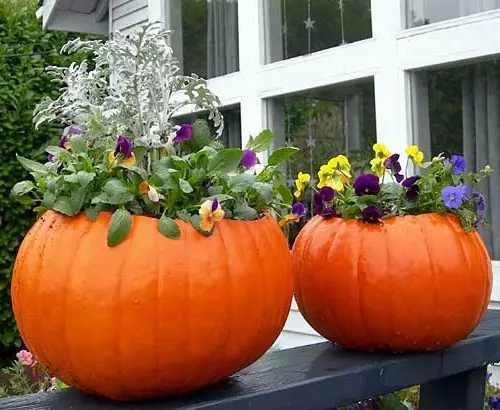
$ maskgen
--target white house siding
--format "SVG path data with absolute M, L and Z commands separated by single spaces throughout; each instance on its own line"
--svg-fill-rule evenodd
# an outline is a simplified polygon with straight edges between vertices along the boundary
M 148 8 L 148 0 L 112 0 L 111 3 L 110 13 L 111 17 L 110 24 L 110 31 L 112 32 L 117 30 L 125 32 L 129 31 L 136 26 L 147 23 L 149 19 Z

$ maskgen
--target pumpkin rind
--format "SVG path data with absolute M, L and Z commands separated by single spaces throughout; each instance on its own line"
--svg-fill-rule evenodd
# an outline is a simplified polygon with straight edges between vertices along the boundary
M 356 220 L 314 218 L 302 229 L 295 242 L 292 252 L 296 284 L 295 295 L 300 311 L 311 326 L 326 338 L 347 348 L 368 350 L 385 349 L 397 352 L 416 350 L 437 350 L 451 345 L 463 339 L 478 325 L 488 306 L 492 287 L 492 267 L 486 248 L 477 232 L 465 232 L 456 217 L 450 215 L 425 214 L 414 216 L 395 217 L 385 220 L 383 225 L 366 224 Z
M 110 248 L 105 244 L 110 214 L 101 213 L 96 222 L 91 222 L 84 214 L 72 219 L 50 211 L 42 216 L 26 236 L 20 248 L 13 273 L 12 294 L 14 312 L 23 340 L 42 364 L 63 381 L 86 392 L 121 400 L 132 400 L 180 394 L 214 383 L 250 364 L 261 356 L 277 338 L 287 317 L 293 290 L 293 280 L 291 260 L 285 238 L 270 215 L 251 222 L 228 220 L 218 221 L 214 234 L 207 238 L 200 234 L 188 223 L 177 221 L 181 232 L 181 240 L 167 239 L 158 232 L 156 219 L 134 215 L 131 233 L 120 246 Z

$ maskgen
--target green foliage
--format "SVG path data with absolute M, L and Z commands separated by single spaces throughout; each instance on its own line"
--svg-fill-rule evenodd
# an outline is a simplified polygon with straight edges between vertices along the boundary
M 107 240 L 108 246 L 118 245 L 126 238 L 132 228 L 132 214 L 144 215 L 159 218 L 158 230 L 168 238 L 177 239 L 181 236 L 175 218 L 185 219 L 208 236 L 214 229 L 213 224 L 204 229 L 200 216 L 204 206 L 211 218 L 215 211 L 212 207 L 213 201 L 218 200 L 214 207 L 223 211 L 226 218 L 252 221 L 268 210 L 280 218 L 291 205 L 291 194 L 281 181 L 279 165 L 298 151 L 291 147 L 276 151 L 269 164 L 258 173 L 240 163 L 244 151 L 236 148 L 222 149 L 217 140 L 193 152 L 191 140 L 170 143 L 165 151 L 148 150 L 145 160 L 137 162 L 135 153 L 129 153 L 127 159 L 120 153 L 115 156 L 115 147 L 96 147 L 83 143 L 85 136 L 70 134 L 62 138 L 60 145 L 68 149 L 52 146 L 45 149 L 53 158 L 42 163 L 18 156 L 19 163 L 33 176 L 33 181 L 21 181 L 13 187 L 12 194 L 20 203 L 33 205 L 39 214 L 51 209 L 67 216 L 75 216 L 84 210 L 93 221 L 99 212 L 104 211 L 113 213 L 109 227 Z M 256 150 L 265 150 L 271 145 L 273 136 L 266 130 L 248 144 Z M 133 145 L 125 138 L 120 136 L 116 150 L 125 148 L 125 153 Z
M 59 55 L 57 50 L 70 38 L 68 34 L 59 32 L 44 32 L 41 27 L 41 23 L 35 16 L 38 1 L 34 0 L 1 0 L 0 5 L 0 168 L 0 346 L 11 347 L 20 346 L 21 342 L 15 327 L 11 311 L 9 288 L 11 272 L 16 252 L 22 238 L 34 220 L 34 214 L 23 205 L 16 205 L 9 199 L 9 194 L 16 181 L 26 178 L 27 173 L 16 160 L 16 153 L 24 156 L 39 157 L 41 153 L 40 149 L 55 135 L 54 128 L 46 126 L 35 130 L 32 124 L 32 111 L 43 95 L 55 97 L 59 87 L 50 81 L 50 77 L 44 72 L 44 66 L 51 65 L 69 64 L 70 59 Z M 17 188 L 29 191 L 30 184 Z

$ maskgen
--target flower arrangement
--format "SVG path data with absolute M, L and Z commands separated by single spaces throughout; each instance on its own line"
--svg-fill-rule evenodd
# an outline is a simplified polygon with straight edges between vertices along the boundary
M 271 146 L 273 137 L 268 129 L 249 141 L 245 149 L 225 149 L 218 139 L 223 127 L 222 117 L 217 108 L 219 101 L 208 89 L 205 81 L 194 75 L 179 76 L 177 63 L 168 44 L 169 33 L 155 23 L 126 36 L 118 32 L 107 42 L 74 40 L 63 47 L 64 52 L 93 52 L 92 63 L 73 64 L 69 67 L 48 67 L 49 71 L 63 84 L 62 93 L 57 100 L 45 99 L 35 110 L 35 124 L 56 120 L 67 126 L 57 146 L 47 147 L 47 161 L 42 163 L 18 156 L 21 165 L 32 174 L 34 181 L 23 181 L 14 186 L 12 195 L 23 204 L 33 204 L 39 214 L 51 210 L 73 217 L 84 211 L 92 221 L 103 211 L 112 213 L 108 236 L 108 246 L 117 245 L 127 237 L 132 225 L 132 215 L 144 215 L 158 219 L 158 229 L 167 237 L 177 239 L 181 235 L 175 219 L 188 220 L 201 234 L 209 236 L 222 218 L 255 220 L 268 211 L 278 218 L 291 206 L 293 196 L 280 179 L 280 164 L 297 152 L 297 148 L 285 147 L 274 151 L 265 167 L 255 170 L 258 163 L 257 153 L 267 150 Z M 209 124 L 199 120 L 192 124 L 176 125 L 174 117 L 181 109 L 193 107 L 208 111 L 215 132 L 211 131 Z
M 353 178 L 348 158 L 343 155 L 337 155 L 319 168 L 317 187 L 312 186 L 310 174 L 299 173 L 295 182 L 296 190 L 294 194 L 298 200 L 309 185 L 314 190 L 313 199 L 313 214 L 326 218 L 339 217 L 346 219 L 359 219 L 366 223 L 381 224 L 385 219 L 395 216 L 415 215 L 430 213 L 452 213 L 458 215 L 465 230 L 472 230 L 485 223 L 485 198 L 479 190 L 479 182 L 494 172 L 488 165 L 478 172 L 467 171 L 465 158 L 460 155 L 452 155 L 450 159 L 441 154 L 428 162 L 424 162 L 424 153 L 416 146 L 410 146 L 405 150 L 408 157 L 404 173 L 400 161 L 400 155 L 391 153 L 385 145 L 378 143 L 373 145 L 374 157 L 370 162 L 370 171 Z M 305 214 L 305 207 L 298 202 L 293 205 L 292 210 L 296 209 L 295 220 Z M 415 175 L 407 175 L 411 164 L 423 171 Z
M 9 367 L 2 369 L 2 373 L 6 375 L 9 381 L 8 387 L 0 387 L 0 398 L 12 395 L 21 395 L 51 391 L 67 388 L 68 386 L 56 378 L 50 375 L 46 369 L 38 362 L 31 352 L 24 350 L 20 350 L 16 355 L 16 361 Z

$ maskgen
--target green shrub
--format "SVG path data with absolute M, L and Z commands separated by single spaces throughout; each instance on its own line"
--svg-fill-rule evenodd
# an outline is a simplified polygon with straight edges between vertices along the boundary
M 59 85 L 52 82 L 44 70 L 47 65 L 68 65 L 72 58 L 59 55 L 59 48 L 75 35 L 59 32 L 43 32 L 40 21 L 35 17 L 38 0 L 0 0 L 0 7 L 0 355 L 22 344 L 17 332 L 11 309 L 10 294 L 10 280 L 14 260 L 20 242 L 34 220 L 34 214 L 10 199 L 9 194 L 14 184 L 28 176 L 14 157 L 16 153 L 25 156 L 43 156 L 43 148 L 49 140 L 58 140 L 60 132 L 58 128 L 42 127 L 35 131 L 32 122 L 32 113 L 35 106 L 44 95 L 57 96 Z

